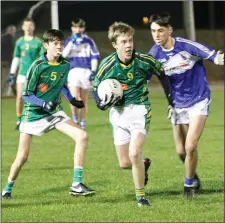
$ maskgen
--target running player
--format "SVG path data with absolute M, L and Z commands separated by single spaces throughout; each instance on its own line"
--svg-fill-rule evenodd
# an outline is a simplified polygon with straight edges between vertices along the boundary
M 142 149 L 149 127 L 151 119 L 151 104 L 148 95 L 147 81 L 146 77 L 151 70 L 158 77 L 161 82 L 170 105 L 173 106 L 173 100 L 171 96 L 171 92 L 168 79 L 163 70 L 162 64 L 147 54 L 139 52 L 134 50 L 133 36 L 135 31 L 131 26 L 122 22 L 116 22 L 109 27 L 108 37 L 116 51 L 109 56 L 103 59 L 99 67 L 94 83 L 94 88 L 93 95 L 99 109 L 104 110 L 114 105 L 110 110 L 110 121 L 113 127 L 114 141 L 119 162 L 120 167 L 125 168 L 132 167 L 132 171 L 135 189 L 136 198 L 139 206 L 150 206 L 149 202 L 145 197 L 145 193 L 144 189 L 146 169 L 141 156 Z M 124 95 L 120 101 L 112 95 L 108 103 L 107 104 L 100 100 L 97 93 L 97 89 L 102 80 L 109 79 L 109 78 L 116 79 L 122 84 Z
M 204 129 L 207 118 L 209 114 L 209 110 L 211 99 L 209 85 L 206 78 L 206 71 L 203 63 L 203 59 L 206 59 L 218 65 L 224 65 L 224 53 L 215 50 L 203 44 L 180 37 L 172 37 L 173 29 L 171 25 L 171 15 L 164 13 L 151 15 L 150 20 L 149 19 L 152 36 L 156 44 L 150 49 L 149 53 L 163 64 L 165 73 L 169 78 L 171 85 L 174 98 L 175 109 L 170 113 L 171 121 L 173 128 L 173 134 L 175 143 L 176 151 L 181 160 L 185 166 L 184 195 L 186 197 L 193 197 L 200 188 L 200 180 L 196 172 L 197 166 L 197 149 L 199 141 Z

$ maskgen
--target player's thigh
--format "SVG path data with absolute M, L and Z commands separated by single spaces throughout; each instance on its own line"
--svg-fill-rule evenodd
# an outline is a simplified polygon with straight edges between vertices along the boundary
M 19 144 L 18 146 L 17 157 L 28 157 L 30 150 L 31 143 L 32 139 L 32 135 L 24 133 L 20 133 Z
M 80 94 L 81 88 L 77 86 L 71 85 L 70 85 L 69 89 L 73 97 L 76 97 L 78 100 L 80 98 Z
M 207 118 L 207 116 L 205 115 L 197 115 L 193 117 L 192 117 L 190 121 L 188 130 L 186 139 L 186 143 L 185 148 L 192 148 L 197 146 L 200 138 L 203 132 Z
M 57 125 L 58 126 L 55 126 L 56 129 L 72 138 L 72 139 L 76 141 L 81 140 L 87 140 L 88 137 L 87 132 L 81 129 L 78 124 L 77 124 L 70 119 L 66 121 Z
M 172 125 L 173 131 L 173 136 L 176 149 L 177 153 L 180 154 L 184 154 L 185 152 L 185 143 L 188 130 L 188 126 L 190 125 L 184 124 L 180 124 L 176 125 Z
M 127 143 L 123 145 L 115 145 L 116 149 L 116 151 L 120 167 L 123 168 L 127 168 L 131 166 L 131 164 L 129 156 L 129 143 Z

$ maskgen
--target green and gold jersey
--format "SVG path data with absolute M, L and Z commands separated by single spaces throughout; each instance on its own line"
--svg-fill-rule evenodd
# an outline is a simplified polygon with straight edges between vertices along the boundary
M 27 79 L 24 90 L 23 95 L 29 95 L 33 94 L 39 98 L 45 101 L 57 101 L 58 105 L 55 110 L 50 113 L 45 110 L 39 106 L 30 103 L 25 101 L 23 110 L 22 121 L 32 122 L 43 118 L 47 116 L 63 109 L 61 103 L 61 99 L 60 94 L 61 90 L 64 86 L 66 84 L 69 71 L 69 65 L 70 67 L 69 61 L 61 57 L 59 62 L 54 64 L 47 61 L 45 54 L 35 61 L 33 63 L 30 67 L 27 73 Z
M 26 76 L 26 74 L 29 68 L 34 61 L 43 54 L 44 50 L 43 52 L 42 41 L 37 37 L 33 37 L 33 39 L 29 41 L 25 40 L 24 37 L 20 37 L 16 42 L 15 48 L 14 51 L 14 57 L 16 57 L 20 58 L 20 65 L 18 74 L 21 75 Z
M 147 54 L 139 52 L 134 51 L 133 55 L 133 59 L 131 63 L 127 66 L 123 64 L 119 61 L 118 56 L 116 52 L 107 57 L 103 59 L 98 69 L 96 77 L 94 81 L 94 90 L 97 90 L 98 86 L 100 82 L 106 79 L 117 79 L 121 84 L 123 89 L 124 97 L 124 105 L 133 104 L 140 104 L 149 105 L 150 101 L 148 97 L 148 93 L 147 80 L 146 78 L 149 72 L 159 75 L 163 69 L 163 65 L 151 56 Z

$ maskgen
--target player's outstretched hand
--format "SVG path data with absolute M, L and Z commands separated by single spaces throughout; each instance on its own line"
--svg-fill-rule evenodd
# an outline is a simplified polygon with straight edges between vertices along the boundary
M 82 100 L 78 100 L 74 97 L 70 102 L 72 105 L 80 109 L 81 108 L 85 107 L 84 102 Z
M 54 111 L 57 106 L 57 102 L 51 101 L 45 102 L 47 101 L 45 101 L 42 106 L 44 110 L 48 111 L 49 112 L 53 111 L 53 109 Z

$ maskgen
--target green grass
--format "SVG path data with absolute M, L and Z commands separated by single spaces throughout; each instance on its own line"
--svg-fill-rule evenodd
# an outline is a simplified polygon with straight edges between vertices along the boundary
M 34 137 L 29 160 L 23 169 L 15 185 L 13 193 L 13 199 L 6 201 L 2 200 L 2 222 L 224 222 L 224 216 L 224 93 L 223 89 L 213 88 L 212 97 L 211 115 L 208 121 L 200 142 L 198 172 L 201 177 L 203 189 L 202 194 L 193 200 L 185 200 L 182 196 L 183 189 L 184 169 L 175 152 L 170 122 L 166 119 L 167 103 L 161 89 L 154 89 L 151 93 L 153 116 L 149 134 L 143 150 L 143 157 L 151 157 L 153 161 L 150 171 L 150 181 L 146 188 L 146 195 L 151 198 L 152 207 L 139 209 L 135 200 L 134 189 L 130 170 L 123 170 L 119 169 L 108 120 L 108 112 L 103 112 L 97 109 L 91 99 L 89 104 L 88 125 L 89 141 L 84 172 L 84 182 L 97 191 L 95 195 L 88 197 L 71 197 L 68 192 L 71 183 L 73 172 L 73 156 L 74 144 L 71 139 L 55 130 L 41 137 Z M 14 130 L 15 120 L 15 99 L 2 99 L 2 187 L 5 186 L 10 166 L 16 155 L 19 133 Z M 64 101 L 65 111 L 70 115 L 69 105 Z

